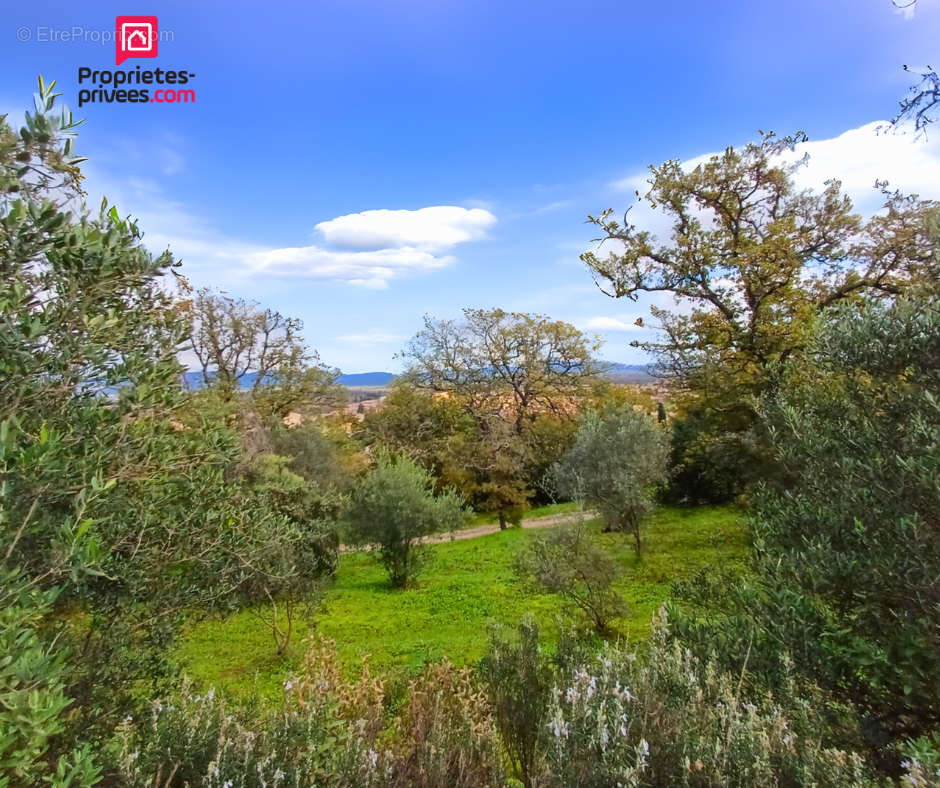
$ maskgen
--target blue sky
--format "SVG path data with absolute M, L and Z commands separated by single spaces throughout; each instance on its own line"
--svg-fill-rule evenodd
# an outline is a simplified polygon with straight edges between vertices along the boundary
M 28 106 L 38 73 L 56 80 L 76 114 L 86 117 L 78 152 L 89 157 L 87 188 L 95 202 L 105 193 L 124 212 L 138 216 L 148 244 L 157 251 L 170 246 L 196 285 L 214 285 L 304 319 L 306 338 L 327 362 L 349 372 L 397 369 L 393 355 L 421 325 L 422 314 L 454 318 L 464 306 L 541 312 L 604 335 L 604 357 L 629 363 L 646 360 L 628 342 L 644 336 L 632 320 L 649 312 L 650 300 L 616 301 L 599 294 L 578 258 L 592 237 L 586 214 L 627 207 L 647 165 L 671 158 L 689 159 L 755 138 L 758 129 L 809 133 L 807 186 L 838 175 L 864 212 L 876 209 L 871 188 L 876 176 L 926 197 L 940 198 L 940 130 L 926 140 L 874 133 L 876 122 L 888 118 L 911 81 L 900 65 L 940 64 L 940 1 L 920 0 L 914 15 L 895 12 L 889 0 L 837 0 L 778 4 L 729 2 L 472 2 L 396 0 L 250 4 L 197 2 L 155 4 L 34 2 L 5 9 L 0 38 L 0 113 Z M 120 68 L 189 69 L 197 99 L 192 105 L 87 105 L 77 110 L 77 68 L 114 68 L 114 43 L 96 43 L 93 30 L 113 30 L 116 15 L 155 14 L 166 36 L 156 60 L 127 60 Z M 87 40 L 51 42 L 51 31 L 76 27 Z

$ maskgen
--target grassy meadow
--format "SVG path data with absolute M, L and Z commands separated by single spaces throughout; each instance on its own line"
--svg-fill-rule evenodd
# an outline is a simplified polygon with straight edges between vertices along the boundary
M 248 610 L 226 618 L 195 622 L 188 630 L 178 655 L 188 676 L 197 682 L 243 697 L 256 689 L 262 696 L 275 697 L 304 652 L 304 639 L 313 629 L 336 642 L 344 666 L 353 671 L 366 656 L 372 669 L 398 676 L 415 671 L 426 661 L 446 658 L 457 664 L 471 663 L 484 654 L 489 629 L 494 625 L 514 626 L 527 612 L 534 615 L 549 636 L 556 632 L 559 620 L 572 614 L 556 596 L 534 592 L 517 578 L 512 567 L 515 557 L 539 531 L 516 528 L 480 537 L 428 546 L 428 563 L 413 587 L 399 591 L 390 589 L 384 569 L 370 553 L 343 553 L 336 577 L 313 618 L 313 627 L 302 621 L 286 654 L 278 658 L 269 629 Z M 620 587 L 629 605 L 629 616 L 620 623 L 620 633 L 627 638 L 642 638 L 648 633 L 651 617 L 667 597 L 673 581 L 690 576 L 702 567 L 741 562 L 746 552 L 746 537 L 738 510 L 723 507 L 661 508 L 647 527 L 643 556 L 636 558 L 628 534 L 599 534 L 598 539 L 626 568 Z M 559 513 L 557 509 L 545 509 L 535 515 Z

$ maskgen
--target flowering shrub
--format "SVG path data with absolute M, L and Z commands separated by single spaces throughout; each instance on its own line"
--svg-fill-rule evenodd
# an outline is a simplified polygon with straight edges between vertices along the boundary
M 431 667 L 409 685 L 408 697 L 396 716 L 389 718 L 384 682 L 371 675 L 365 662 L 359 679 L 344 679 L 331 641 L 315 640 L 310 647 L 299 675 L 286 681 L 284 703 L 274 712 L 235 711 L 211 690 L 199 695 L 187 686 L 173 702 L 153 704 L 148 721 L 135 726 L 128 720 L 119 732 L 120 754 L 118 769 L 122 783 L 137 786 L 203 786 L 207 788 L 277 788 L 284 786 L 481 786 L 501 784 L 498 739 L 483 695 L 472 686 L 469 672 L 444 663 Z
M 808 704 L 794 710 L 799 719 L 788 719 L 770 697 L 748 699 L 741 697 L 739 680 L 697 660 L 678 643 L 667 644 L 665 622 L 658 622 L 649 654 L 642 658 L 618 646 L 607 646 L 596 659 L 575 669 L 553 692 L 549 708 L 547 757 L 551 783 L 562 786 L 653 785 L 729 785 L 752 786 L 793 784 L 856 785 L 865 782 L 866 774 L 860 756 L 826 748 L 814 737 L 806 734 L 812 714 Z

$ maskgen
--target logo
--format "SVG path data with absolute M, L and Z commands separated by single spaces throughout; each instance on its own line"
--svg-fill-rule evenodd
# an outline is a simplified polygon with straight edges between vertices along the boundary
M 125 60 L 131 58 L 155 58 L 158 53 L 158 22 L 156 16 L 117 16 L 116 21 L 116 65 L 120 65 Z

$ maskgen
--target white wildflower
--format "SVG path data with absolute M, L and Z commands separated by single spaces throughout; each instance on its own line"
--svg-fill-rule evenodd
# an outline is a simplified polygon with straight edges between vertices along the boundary
M 569 728 L 567 723 L 556 717 L 547 726 L 552 732 L 556 739 L 567 738 L 569 733 Z

